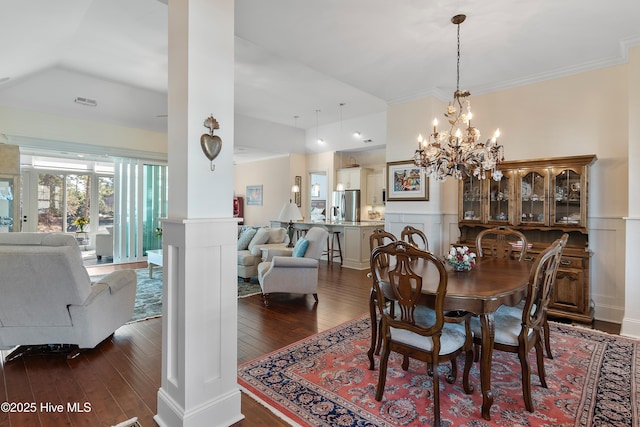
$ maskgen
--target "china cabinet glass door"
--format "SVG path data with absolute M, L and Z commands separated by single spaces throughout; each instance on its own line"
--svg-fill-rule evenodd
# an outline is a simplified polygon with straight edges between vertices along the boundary
M 460 181 L 460 185 L 459 190 L 462 197 L 459 198 L 460 202 L 459 216 L 460 216 L 459 220 L 467 222 L 481 222 L 483 218 L 484 209 L 483 190 L 482 181 L 472 176 L 471 177 L 467 177 Z
M 524 225 L 547 225 L 547 215 L 548 210 L 547 203 L 547 174 L 545 170 L 535 171 L 521 171 L 519 184 L 520 202 L 518 223 Z
M 486 186 L 489 193 L 488 197 L 489 203 L 488 222 L 504 225 L 511 223 L 512 210 L 510 204 L 512 197 L 512 175 L 511 171 L 504 171 L 504 175 L 500 181 L 495 181 L 492 179 L 486 179 Z
M 582 215 L 584 199 L 584 185 L 582 175 L 574 170 L 570 169 L 564 169 L 562 170 L 554 170 L 552 177 L 552 186 L 553 194 L 551 222 L 555 225 L 584 226 L 584 219 Z

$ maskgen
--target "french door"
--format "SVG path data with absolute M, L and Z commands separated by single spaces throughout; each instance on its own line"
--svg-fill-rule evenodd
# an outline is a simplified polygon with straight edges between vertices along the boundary
M 45 173 L 38 173 L 37 182 L 37 220 L 36 231 L 41 232 L 71 232 L 78 231 L 78 226 L 73 223 L 79 217 L 87 218 L 90 225 L 93 219 L 91 213 L 91 194 L 92 180 L 90 174 L 60 173 Z

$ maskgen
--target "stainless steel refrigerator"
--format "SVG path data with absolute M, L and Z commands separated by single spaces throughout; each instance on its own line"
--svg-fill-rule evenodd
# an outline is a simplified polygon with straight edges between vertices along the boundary
M 332 200 L 331 215 L 332 220 L 337 221 L 347 221 L 360 222 L 360 190 L 346 190 L 344 191 L 334 191 Z

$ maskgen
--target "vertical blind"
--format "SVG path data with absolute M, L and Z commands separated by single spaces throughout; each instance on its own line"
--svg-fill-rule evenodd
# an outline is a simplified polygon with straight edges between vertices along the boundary
M 159 225 L 158 218 L 166 216 L 168 204 L 167 197 L 167 167 L 162 165 L 144 164 L 141 160 L 125 158 L 116 158 L 114 168 L 115 206 L 114 235 L 114 262 L 118 263 L 133 262 L 142 260 L 148 250 L 161 248 L 161 240 L 155 236 L 155 230 Z

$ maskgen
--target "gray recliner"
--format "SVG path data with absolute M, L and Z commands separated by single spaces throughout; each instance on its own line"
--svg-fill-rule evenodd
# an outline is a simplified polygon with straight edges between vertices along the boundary
M 113 272 L 97 282 L 92 283 L 83 263 L 79 246 L 73 236 L 60 233 L 0 233 L 0 349 L 7 349 L 17 346 L 30 346 L 50 344 L 75 344 L 81 349 L 94 347 L 131 319 L 135 302 L 137 277 L 133 270 L 121 270 Z

